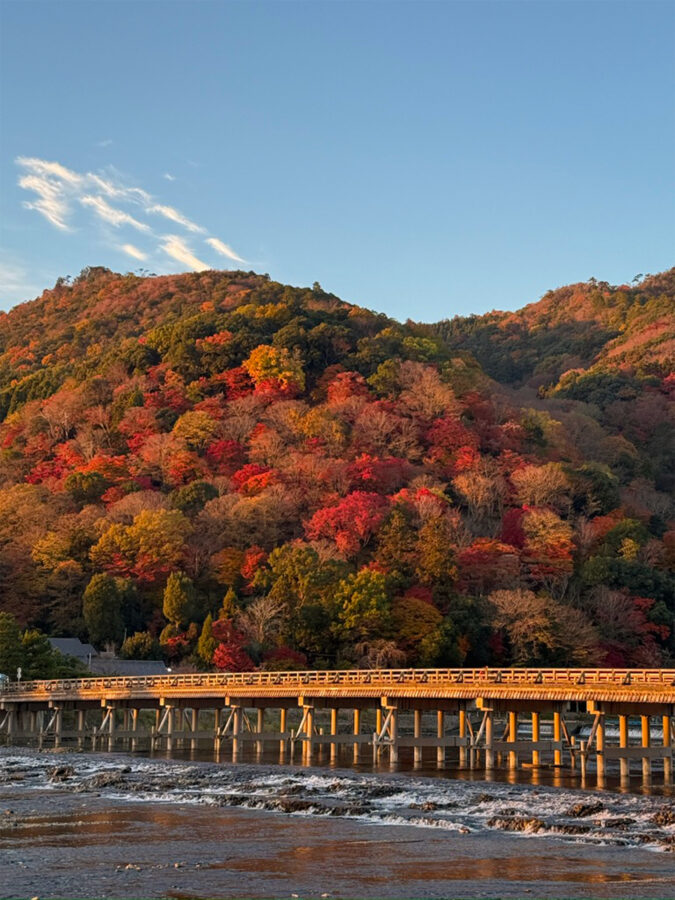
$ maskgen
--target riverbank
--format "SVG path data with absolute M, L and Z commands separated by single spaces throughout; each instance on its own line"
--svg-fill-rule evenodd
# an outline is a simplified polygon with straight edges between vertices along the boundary
M 415 897 L 674 897 L 673 855 L 675 824 L 672 801 L 658 797 L 500 783 L 462 782 L 405 775 L 388 776 L 286 766 L 220 765 L 102 754 L 46 753 L 6 749 L 0 752 L 0 897 L 165 898 L 322 897 L 406 898 Z

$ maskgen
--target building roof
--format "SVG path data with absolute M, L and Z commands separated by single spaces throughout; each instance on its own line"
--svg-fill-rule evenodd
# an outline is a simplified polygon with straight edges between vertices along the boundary
M 96 649 L 90 644 L 83 644 L 79 638 L 48 638 L 52 648 L 64 655 L 72 656 L 85 662 L 94 657 L 98 656 Z
M 123 676 L 166 675 L 169 671 L 161 660 L 129 660 L 113 658 L 98 658 L 92 658 L 90 668 L 92 673 L 98 675 Z

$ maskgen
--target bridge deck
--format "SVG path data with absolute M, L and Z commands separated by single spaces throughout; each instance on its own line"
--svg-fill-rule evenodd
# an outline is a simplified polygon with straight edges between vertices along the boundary
M 0 691 L 0 704 L 75 700 L 169 699 L 214 699 L 243 697 L 269 700 L 302 696 L 337 699 L 386 697 L 415 699 L 472 700 L 479 698 L 492 698 L 497 700 L 581 701 L 610 702 L 640 704 L 675 704 L 675 669 L 484 669 L 412 669 L 182 674 L 162 676 L 67 679 L 11 683 Z

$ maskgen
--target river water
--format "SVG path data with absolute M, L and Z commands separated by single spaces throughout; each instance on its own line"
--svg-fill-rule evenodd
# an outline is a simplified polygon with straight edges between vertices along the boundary
M 266 761 L 233 763 L 124 754 L 53 752 L 6 748 L 0 750 L 0 897 L 165 897 L 169 898 L 348 897 L 675 897 L 675 802 L 670 788 L 622 790 L 585 790 L 570 775 L 563 778 L 547 770 L 520 770 L 517 777 L 498 771 L 491 782 L 480 772 L 412 768 L 404 761 L 396 773 L 384 768 L 281 765 Z

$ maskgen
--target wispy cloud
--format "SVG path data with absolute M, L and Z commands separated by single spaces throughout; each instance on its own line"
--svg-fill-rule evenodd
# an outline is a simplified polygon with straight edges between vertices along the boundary
M 40 213 L 53 225 L 59 229 L 67 231 L 69 227 L 66 221 L 70 213 L 70 209 L 60 185 L 48 178 L 37 175 L 26 175 L 19 179 L 19 187 L 32 192 L 37 195 L 37 199 L 30 201 L 24 201 L 23 205 L 27 209 L 32 209 Z
M 173 207 L 157 204 L 148 207 L 146 211 L 149 213 L 153 213 L 161 215 L 168 219 L 192 232 L 205 233 L 206 229 L 198 225 L 190 220 Z
M 164 252 L 176 260 L 188 266 L 194 271 L 204 271 L 212 267 L 197 258 L 190 249 L 180 237 L 173 235 L 168 235 L 161 247 Z
M 168 172 L 163 174 L 164 179 L 168 180 L 168 181 L 172 182 L 176 180 L 175 176 L 174 176 Z
M 234 250 L 228 245 L 217 238 L 206 238 L 206 243 L 210 245 L 216 252 L 233 260 L 239 262 L 246 262 L 243 258 L 236 254 Z
M 133 245 L 128 243 L 121 246 L 121 248 L 125 253 L 134 258 L 141 261 L 145 261 L 148 258 L 146 254 Z
M 105 148 L 113 144 L 113 143 L 112 139 L 106 139 L 96 142 L 96 146 L 101 148 Z
M 140 261 L 163 253 L 196 271 L 213 268 L 196 256 L 183 238 L 177 235 L 164 235 L 156 229 L 157 216 L 167 220 L 191 234 L 208 235 L 208 229 L 193 221 L 177 208 L 162 203 L 143 188 L 131 185 L 123 175 L 112 167 L 96 172 L 77 172 L 57 162 L 33 157 L 21 156 L 15 160 L 21 171 L 18 182 L 20 187 L 33 196 L 23 203 L 24 207 L 39 213 L 54 227 L 63 232 L 76 232 L 83 227 L 91 228 L 91 222 L 95 223 L 99 239 L 117 252 L 121 251 Z M 219 255 L 238 262 L 245 262 L 231 246 L 214 237 L 205 237 L 206 243 Z M 110 226 L 117 231 L 130 228 L 145 236 L 148 245 L 140 248 L 130 243 L 119 243 Z M 164 177 L 169 181 L 175 178 L 167 172 Z M 85 212 L 92 218 L 82 220 Z
M 90 207 L 100 218 L 116 227 L 124 225 L 129 225 L 139 230 L 147 233 L 151 232 L 151 228 L 146 224 L 139 221 L 127 213 L 117 208 L 111 206 L 100 196 L 85 195 L 79 198 L 79 202 L 84 206 Z

